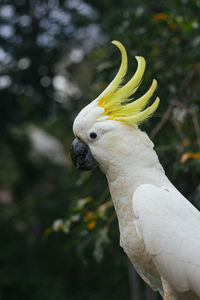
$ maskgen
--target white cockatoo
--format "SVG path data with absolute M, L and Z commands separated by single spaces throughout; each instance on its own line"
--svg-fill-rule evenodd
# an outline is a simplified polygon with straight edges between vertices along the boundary
M 147 92 L 137 100 L 131 101 L 129 97 L 138 89 L 145 69 L 145 61 L 143 57 L 136 56 L 138 66 L 134 76 L 122 87 L 122 82 L 127 70 L 127 56 L 125 48 L 119 41 L 112 41 L 120 50 L 122 56 L 121 65 L 117 74 L 111 83 L 99 97 L 82 109 L 76 118 L 73 125 L 73 132 L 76 137 L 72 144 L 71 151 L 72 160 L 79 170 L 88 170 L 98 165 L 106 175 L 119 224 L 120 236 L 120 243 L 139 275 L 155 290 L 159 291 L 165 300 L 176 300 L 180 299 L 191 300 L 200 299 L 200 213 L 173 185 L 166 176 L 155 151 L 153 144 L 147 135 L 138 128 L 138 124 L 145 120 L 158 108 L 159 98 L 154 101 L 152 105 L 145 108 L 156 88 L 157 83 L 155 79 Z

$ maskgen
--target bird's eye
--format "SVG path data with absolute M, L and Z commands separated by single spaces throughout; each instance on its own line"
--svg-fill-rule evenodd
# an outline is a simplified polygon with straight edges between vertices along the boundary
M 91 140 L 92 139 L 96 139 L 97 135 L 95 132 L 91 132 L 90 135 Z

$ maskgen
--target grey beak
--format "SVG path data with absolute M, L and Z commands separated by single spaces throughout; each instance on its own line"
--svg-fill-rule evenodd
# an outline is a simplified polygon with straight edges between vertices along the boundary
M 97 163 L 92 154 L 89 148 L 80 138 L 76 137 L 73 142 L 71 146 L 71 158 L 76 167 L 80 170 L 90 170 L 96 167 L 97 165 Z

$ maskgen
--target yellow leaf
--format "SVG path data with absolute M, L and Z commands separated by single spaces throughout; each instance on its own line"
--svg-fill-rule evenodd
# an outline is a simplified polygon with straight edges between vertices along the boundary
M 164 13 L 157 13 L 159 14 L 155 14 L 152 18 L 151 21 L 154 23 L 161 20 L 167 20 L 167 15 Z
M 96 225 L 96 221 L 90 221 L 92 222 L 88 223 L 87 227 L 89 230 L 93 230 L 94 229 Z
M 86 222 L 94 218 L 95 216 L 96 215 L 92 212 L 87 212 L 85 215 L 85 220 Z
M 189 158 L 200 160 L 200 151 L 199 153 L 187 152 L 183 154 L 180 160 L 181 163 L 185 163 Z
M 168 24 L 171 29 L 171 30 L 176 31 L 178 30 L 178 26 L 176 25 L 177 24 L 172 21 L 169 21 Z

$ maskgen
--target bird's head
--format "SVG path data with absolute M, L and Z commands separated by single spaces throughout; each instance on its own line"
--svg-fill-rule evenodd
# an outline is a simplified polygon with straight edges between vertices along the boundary
M 140 123 L 152 115 L 153 112 L 157 109 L 159 102 L 159 98 L 156 98 L 152 105 L 145 108 L 153 94 L 156 88 L 157 84 L 156 80 L 154 79 L 150 88 L 143 96 L 133 101 L 133 98 L 130 98 L 137 90 L 141 82 L 145 69 L 145 61 L 143 57 L 135 56 L 138 63 L 137 70 L 131 79 L 126 84 L 122 86 L 122 82 L 127 71 L 127 55 L 124 46 L 118 41 L 111 42 L 118 47 L 121 53 L 121 65 L 117 74 L 109 86 L 105 89 L 101 95 L 80 111 L 73 124 L 73 132 L 76 137 L 72 144 L 71 151 L 71 156 L 74 163 L 79 170 L 89 170 L 98 165 L 104 170 L 108 168 L 110 164 L 115 164 L 119 157 L 119 153 L 122 157 L 124 152 L 127 157 L 129 155 L 128 150 L 132 147 L 127 147 L 132 133 Z

